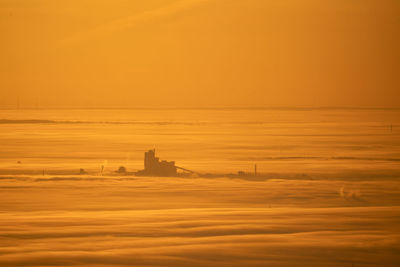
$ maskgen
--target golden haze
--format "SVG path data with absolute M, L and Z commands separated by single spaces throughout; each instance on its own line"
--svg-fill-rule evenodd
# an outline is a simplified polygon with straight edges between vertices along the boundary
M 58 1 L 0 0 L 0 107 L 15 108 L 19 102 L 22 107 L 106 107 L 182 106 L 186 107 L 231 106 L 319 106 L 398 107 L 400 67 L 400 38 L 398 32 L 400 26 L 400 3 L 396 0 L 337 0 L 333 1 L 305 0 L 266 1 L 256 0 L 158 0 L 136 1 L 121 0 L 109 1 L 85 0 Z
M 400 261 L 400 48 L 400 0 L 76 0 L 0 0 L 0 266 L 97 266 L 353 266 L 398 266 Z M 169 161 L 159 163 L 153 152 L 143 163 L 143 152 L 155 148 L 158 157 Z

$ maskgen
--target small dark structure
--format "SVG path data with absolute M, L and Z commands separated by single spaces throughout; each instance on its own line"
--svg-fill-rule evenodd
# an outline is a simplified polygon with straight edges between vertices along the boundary
M 155 157 L 155 149 L 154 149 L 146 152 L 145 151 L 144 158 L 144 170 L 143 170 L 136 172 L 136 175 L 141 176 L 177 176 L 177 168 L 174 161 L 160 161 L 158 157 Z
M 120 166 L 118 170 L 116 172 L 120 174 L 126 174 L 127 172 L 126 168 L 124 166 Z

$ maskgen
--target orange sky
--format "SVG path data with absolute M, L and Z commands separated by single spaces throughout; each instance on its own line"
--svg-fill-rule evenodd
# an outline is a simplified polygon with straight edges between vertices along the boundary
M 396 0 L 214 0 L 149 0 L 143 1 L 121 0 L 0 0 L 0 108 L 17 107 L 18 97 L 22 107 L 132 107 L 155 106 L 182 107 L 239 106 L 325 106 L 382 107 L 399 107 L 400 90 L 400 2 Z

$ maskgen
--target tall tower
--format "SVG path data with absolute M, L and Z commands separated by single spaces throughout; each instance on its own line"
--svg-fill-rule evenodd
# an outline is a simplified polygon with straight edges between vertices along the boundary
M 147 151 L 149 152 L 145 152 L 144 159 L 144 168 L 146 171 L 150 171 L 154 168 L 155 162 L 155 149 L 151 150 Z

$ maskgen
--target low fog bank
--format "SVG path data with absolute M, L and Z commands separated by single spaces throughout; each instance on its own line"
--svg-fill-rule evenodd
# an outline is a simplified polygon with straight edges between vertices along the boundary
M 331 170 L 325 170 L 322 172 L 298 172 L 294 171 L 280 172 L 268 172 L 258 173 L 256 177 L 251 171 L 244 172 L 240 175 L 234 172 L 223 172 L 219 171 L 195 174 L 182 174 L 181 177 L 190 178 L 226 178 L 239 179 L 253 181 L 264 181 L 272 179 L 303 180 L 332 180 L 355 181 L 378 180 L 376 181 L 393 180 L 400 181 L 400 170 L 394 169 L 376 169 L 372 170 L 350 169 L 337 170 L 333 169 Z M 115 170 L 109 170 L 102 172 L 98 169 L 82 169 L 86 175 L 82 175 L 79 168 L 73 169 L 48 169 L 37 169 L 4 168 L 0 169 L 0 179 L 20 179 L 20 177 L 30 177 L 37 180 L 48 179 L 45 177 L 53 176 L 57 177 L 62 176 L 69 176 L 76 180 L 85 179 L 94 179 L 92 180 L 104 179 L 104 177 L 112 177 L 117 180 L 117 177 L 134 177 L 133 172 L 125 174 L 118 173 L 118 167 L 115 167 Z
M 390 180 L 382 181 L 296 180 L 274 179 L 263 181 L 249 181 L 241 179 L 204 179 L 148 177 L 71 175 L 67 176 L 23 176 L 1 176 L 0 184 L 0 266 L 245 266 L 353 266 L 397 266 L 400 259 L 400 181 Z
M 400 207 L 360 208 L 361 207 L 304 209 L 300 208 L 201 208 L 134 211 L 116 211 L 54 212 L 4 213 L 1 220 L 1 234 L 0 265 L 5 266 L 193 266 L 351 266 L 396 266 L 400 259 L 400 232 L 398 227 Z
M 358 206 L 362 207 L 373 206 L 400 206 L 400 180 L 373 180 L 357 181 L 335 180 L 319 180 L 301 179 L 297 180 L 283 179 L 270 179 L 262 181 L 250 181 L 241 179 L 221 178 L 191 178 L 112 176 L 69 175 L 59 176 L 38 176 L 22 175 L 18 176 L 0 176 L 0 201 L 0 207 L 2 211 L 44 211 L 62 208 L 64 210 L 99 210 L 162 209 L 198 207 L 294 207 L 337 207 Z

